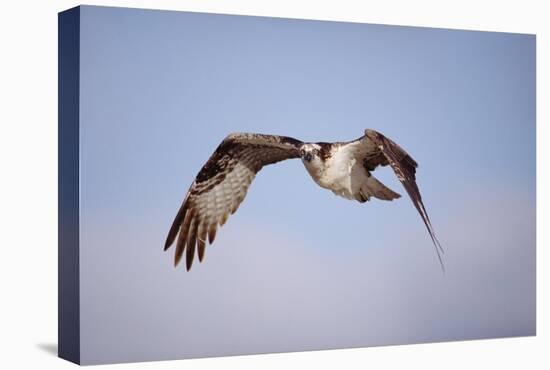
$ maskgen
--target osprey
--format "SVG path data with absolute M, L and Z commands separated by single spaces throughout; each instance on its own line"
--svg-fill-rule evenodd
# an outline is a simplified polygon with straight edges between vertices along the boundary
M 236 212 L 255 176 L 264 166 L 292 158 L 300 158 L 306 169 L 317 184 L 339 196 L 362 203 L 369 201 L 372 197 L 388 201 L 399 198 L 399 194 L 388 188 L 372 175 L 373 170 L 379 166 L 390 165 L 407 192 L 425 224 L 433 243 L 442 268 L 444 268 L 441 257 L 442 248 L 436 236 L 423 203 L 415 178 L 417 162 L 397 144 L 377 131 L 367 129 L 362 137 L 354 141 L 328 143 L 324 142 L 306 143 L 290 137 L 249 133 L 232 133 L 224 139 L 199 172 L 189 189 L 168 233 L 164 248 L 165 251 L 176 241 L 175 266 L 177 266 L 186 250 L 186 269 L 190 270 L 197 248 L 199 261 L 203 261 L 207 237 L 210 244 L 214 241 L 218 226 L 225 223 L 229 215 Z

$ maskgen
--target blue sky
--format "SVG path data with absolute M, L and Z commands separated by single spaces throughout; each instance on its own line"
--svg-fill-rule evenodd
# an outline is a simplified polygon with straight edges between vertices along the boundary
M 535 36 L 528 35 L 157 11 L 88 7 L 81 11 L 81 248 L 82 360 L 89 363 L 328 348 L 524 335 L 535 333 Z M 420 164 L 416 177 L 432 221 L 445 250 L 446 274 L 442 274 L 428 234 L 402 187 L 389 168 L 377 170 L 377 177 L 405 196 L 397 201 L 360 203 L 344 200 L 315 185 L 298 159 L 266 167 L 259 173 L 239 211 L 221 229 L 214 245 L 207 248 L 205 261 L 187 273 L 184 268 L 173 269 L 173 251 L 162 252 L 164 238 L 189 185 L 210 154 L 227 134 L 236 131 L 281 134 L 307 141 L 346 141 L 361 136 L 365 128 L 377 129 L 403 146 Z

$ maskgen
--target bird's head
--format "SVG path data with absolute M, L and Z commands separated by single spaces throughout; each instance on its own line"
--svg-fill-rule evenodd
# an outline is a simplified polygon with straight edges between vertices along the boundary
M 300 149 L 300 156 L 303 162 L 306 167 L 314 166 L 321 161 L 320 156 L 320 151 L 321 147 L 316 144 L 307 143 L 302 145 Z
M 311 162 L 313 159 L 315 155 L 315 148 L 313 144 L 303 144 L 300 149 L 300 156 L 303 162 Z

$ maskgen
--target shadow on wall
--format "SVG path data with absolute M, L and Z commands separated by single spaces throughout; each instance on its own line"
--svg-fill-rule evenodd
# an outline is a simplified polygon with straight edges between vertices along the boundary
M 36 345 L 37 347 L 48 354 L 52 355 L 56 357 L 58 356 L 58 347 L 57 343 L 40 343 Z

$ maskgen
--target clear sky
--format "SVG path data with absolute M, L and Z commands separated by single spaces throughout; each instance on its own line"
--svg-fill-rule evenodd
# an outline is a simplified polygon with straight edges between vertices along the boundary
M 86 7 L 81 11 L 81 327 L 82 363 L 96 363 L 349 347 L 525 335 L 535 334 L 535 36 L 527 35 L 157 11 Z M 314 184 L 298 159 L 263 168 L 253 183 L 243 205 L 221 230 L 201 265 L 196 261 L 190 273 L 173 266 L 173 250 L 162 252 L 165 236 L 191 182 L 211 153 L 228 133 L 237 131 L 288 135 L 304 141 L 345 141 L 360 137 L 366 127 L 378 130 L 403 146 L 420 165 L 416 176 L 424 201 L 444 249 L 447 272 L 443 275 L 426 229 L 400 184 L 388 167 L 377 171 L 377 177 L 404 196 L 395 202 L 374 201 L 362 204 L 340 198 Z

